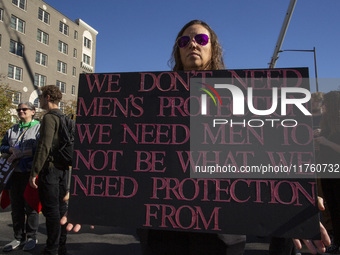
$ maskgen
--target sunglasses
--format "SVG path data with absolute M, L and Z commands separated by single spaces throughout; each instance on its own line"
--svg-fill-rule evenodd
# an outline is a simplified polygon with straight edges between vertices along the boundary
M 205 44 L 206 46 L 209 41 L 209 36 L 205 34 L 198 34 L 194 36 L 194 41 L 198 44 L 204 46 Z M 190 36 L 182 36 L 177 40 L 177 44 L 179 48 L 183 48 L 187 46 L 192 39 Z
M 20 108 L 15 110 L 19 113 L 21 111 L 25 112 L 26 111 L 30 109 L 28 108 Z

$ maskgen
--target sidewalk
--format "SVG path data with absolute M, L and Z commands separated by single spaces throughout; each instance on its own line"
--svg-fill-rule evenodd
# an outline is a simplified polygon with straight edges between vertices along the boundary
M 67 250 L 69 255 L 105 254 L 137 255 L 141 255 L 139 243 L 136 237 L 133 229 L 128 229 L 109 227 L 103 227 L 97 226 L 93 231 L 88 226 L 84 226 L 80 233 L 69 233 L 67 243 Z M 26 254 L 24 255 L 32 254 L 36 255 L 40 254 L 40 250 L 44 247 L 46 240 L 46 233 L 45 220 L 44 216 L 40 213 L 40 220 L 38 237 L 39 241 L 36 248 L 32 251 L 25 252 L 20 249 L 17 249 L 11 252 L 3 252 L 2 250 L 3 246 L 13 240 L 13 232 L 11 222 L 11 217 L 10 210 L 6 209 L 5 211 L 0 208 L 0 254 L 8 254 L 13 255 Z
M 90 229 L 89 226 L 84 226 L 79 233 L 69 233 L 67 243 L 67 250 L 69 255 L 111 254 L 120 255 L 141 255 L 139 242 L 134 229 L 129 229 L 114 227 L 106 227 L 96 226 L 94 230 Z M 27 254 L 39 255 L 45 244 L 46 240 L 46 233 L 45 220 L 44 216 L 40 213 L 40 221 L 38 237 L 39 241 L 36 248 L 32 251 L 25 252 L 20 249 L 18 249 L 8 253 L 2 252 L 3 246 L 13 240 L 13 234 L 11 222 L 11 215 L 9 209 L 4 210 L 0 209 L 0 254 L 20 255 Z M 268 240 L 251 237 L 247 241 L 246 250 L 244 255 L 268 255 Z

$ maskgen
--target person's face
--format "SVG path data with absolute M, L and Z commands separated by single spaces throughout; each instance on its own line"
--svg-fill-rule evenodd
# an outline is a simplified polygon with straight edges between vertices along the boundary
M 190 36 L 191 39 L 187 46 L 183 47 L 184 48 L 179 48 L 180 56 L 184 69 L 185 70 L 202 70 L 207 68 L 207 63 L 211 60 L 212 56 L 211 43 L 210 34 L 208 30 L 201 25 L 196 24 L 189 27 L 183 32 L 182 36 Z M 194 36 L 198 34 L 205 34 L 209 36 L 209 43 L 203 46 L 195 43 Z
M 18 113 L 18 118 L 19 116 L 20 120 L 26 123 L 31 121 L 33 116 L 34 116 L 35 112 L 34 110 L 29 109 L 28 105 L 22 104 L 18 107 L 17 111 Z

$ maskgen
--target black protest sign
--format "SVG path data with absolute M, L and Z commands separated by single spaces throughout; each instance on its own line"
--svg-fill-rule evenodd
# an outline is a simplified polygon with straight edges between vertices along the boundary
M 248 105 L 244 110 L 245 121 L 248 126 L 243 131 L 239 129 L 221 129 L 219 133 L 202 120 L 202 95 L 191 95 L 190 78 L 199 78 L 206 84 L 209 78 L 228 78 L 231 85 L 238 87 L 252 87 L 257 97 L 266 102 L 269 90 L 273 88 L 289 87 L 288 78 L 292 78 L 295 87 L 309 87 L 302 80 L 308 77 L 308 69 L 267 69 L 263 70 L 233 70 L 132 73 L 84 74 L 80 76 L 73 169 L 71 183 L 69 213 L 69 222 L 88 224 L 185 231 L 240 234 L 269 235 L 286 237 L 309 238 L 317 237 L 319 233 L 316 187 L 316 182 L 310 175 L 301 179 L 297 176 L 270 178 L 247 175 L 243 176 L 229 175 L 210 176 L 204 170 L 198 177 L 193 175 L 197 166 L 202 166 L 211 161 L 217 164 L 239 167 L 249 165 L 294 165 L 313 162 L 313 147 L 309 132 L 305 132 L 312 124 L 310 118 L 300 111 L 292 108 L 286 112 L 286 119 L 295 119 L 298 123 L 293 133 L 279 115 L 274 112 L 270 117 L 279 121 L 272 122 L 273 128 L 250 129 L 259 121 L 253 121 L 248 125 L 249 118 L 255 118 Z M 222 96 L 222 107 L 214 109 L 209 106 L 206 116 L 214 116 L 221 121 L 229 116 L 227 126 L 233 115 L 224 114 L 224 109 L 233 111 L 232 100 Z M 200 130 L 201 134 L 190 135 L 194 129 Z M 282 139 L 281 144 L 273 141 L 275 137 Z M 224 135 L 225 142 L 216 142 Z M 193 126 L 192 118 L 199 119 Z M 190 104 L 195 100 L 196 108 Z M 239 123 L 239 116 L 233 120 Z M 269 132 L 269 138 L 263 134 Z M 300 133 L 304 137 L 300 140 Z
M 9 163 L 8 160 L 10 154 L 2 154 L 0 157 L 0 194 L 5 187 L 10 177 L 13 172 L 15 165 L 16 164 Z

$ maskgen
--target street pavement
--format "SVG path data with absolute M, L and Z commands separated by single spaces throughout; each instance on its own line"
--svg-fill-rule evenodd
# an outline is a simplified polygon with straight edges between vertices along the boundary
M 67 244 L 67 250 L 69 255 L 107 254 L 124 255 L 141 255 L 139 242 L 135 234 L 135 230 L 122 228 L 96 226 L 94 230 L 90 229 L 89 226 L 83 226 L 79 234 L 70 232 L 68 235 Z M 13 233 L 11 219 L 10 209 L 4 210 L 0 209 L 0 254 L 6 254 L 15 255 L 24 254 L 26 255 L 31 254 L 38 255 L 45 245 L 46 239 L 46 229 L 44 216 L 40 213 L 40 222 L 38 232 L 38 239 L 39 241 L 36 248 L 31 251 L 22 251 L 20 248 L 10 252 L 3 252 L 2 247 L 13 240 Z
M 114 227 L 108 227 L 96 226 L 94 230 L 87 226 L 83 226 L 80 233 L 69 233 L 67 241 L 67 250 L 69 255 L 111 254 L 118 255 L 141 255 L 139 241 L 134 229 L 130 229 Z M 19 248 L 13 251 L 4 253 L 2 250 L 3 246 L 13 240 L 13 234 L 11 220 L 10 207 L 5 210 L 0 209 L 0 254 L 23 255 L 33 254 L 34 255 L 38 255 L 45 245 L 46 239 L 46 233 L 45 220 L 44 216 L 40 213 L 40 221 L 38 233 L 38 238 L 39 242 L 34 250 L 30 251 L 23 251 Z M 246 248 L 244 255 L 268 255 L 268 240 L 264 238 L 248 237 Z

